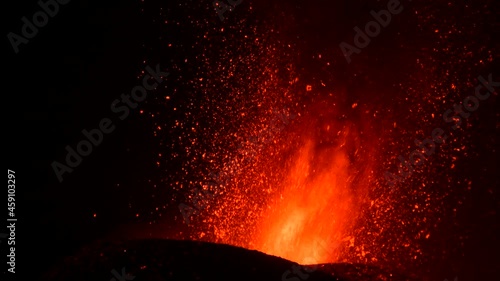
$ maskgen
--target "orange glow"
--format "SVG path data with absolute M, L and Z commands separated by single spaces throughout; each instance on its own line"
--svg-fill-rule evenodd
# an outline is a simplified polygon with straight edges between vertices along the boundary
M 365 246 L 367 239 L 363 229 L 363 212 L 370 208 L 373 203 L 368 194 L 373 188 L 372 182 L 376 147 L 376 139 L 368 137 L 372 132 L 359 124 L 339 118 L 340 114 L 328 103 L 313 106 L 295 123 L 283 129 L 269 145 L 263 147 L 244 172 L 231 176 L 232 181 L 226 187 L 228 191 L 213 206 L 204 220 L 205 227 L 198 227 L 198 233 L 214 233 L 214 238 L 206 237 L 209 241 L 233 245 L 253 249 L 303 264 L 312 264 L 336 262 L 352 262 L 367 259 L 370 252 Z M 199 235 L 193 235 L 192 239 L 199 240 Z
M 299 262 L 303 264 L 327 262 L 338 259 L 340 247 L 348 229 L 352 226 L 352 222 L 354 210 L 352 194 L 348 193 L 349 183 L 349 177 L 348 173 L 349 165 L 347 157 L 342 150 L 332 149 L 322 156 L 327 163 L 329 158 L 331 162 L 320 171 L 311 171 L 312 151 L 312 142 L 309 141 L 301 150 L 294 166 L 285 182 L 284 190 L 275 201 L 272 214 L 263 220 L 262 229 L 262 236 L 257 247 L 263 252 Z
M 267 146 L 263 146 L 251 163 L 242 173 L 230 175 L 232 180 L 226 187 L 228 192 L 221 196 L 203 221 L 205 227 L 198 228 L 198 234 L 191 237 L 199 241 L 201 233 L 213 233 L 214 237 L 207 236 L 206 240 L 253 249 L 303 264 L 311 264 L 337 262 L 351 262 L 366 258 L 368 252 L 364 246 L 365 235 L 359 226 L 363 224 L 363 211 L 369 208 L 371 201 L 369 197 L 376 147 L 374 138 L 367 138 L 371 131 L 358 124 L 337 117 L 342 115 L 329 105 L 333 103 L 313 106 L 295 123 L 283 128 Z
M 341 261 L 346 255 L 346 248 L 352 246 L 354 239 L 351 235 L 360 213 L 360 197 L 365 198 L 367 189 L 367 182 L 357 181 L 357 187 L 353 185 L 359 166 L 355 166 L 349 158 L 346 141 L 355 142 L 354 135 L 349 126 L 344 126 L 341 131 L 333 130 L 338 134 L 336 145 L 331 145 L 321 149 L 316 148 L 313 140 L 307 139 L 296 155 L 289 171 L 279 190 L 269 205 L 270 212 L 264 214 L 261 222 L 257 227 L 259 233 L 254 244 L 256 249 L 269 254 L 278 256 L 304 264 L 309 264 Z

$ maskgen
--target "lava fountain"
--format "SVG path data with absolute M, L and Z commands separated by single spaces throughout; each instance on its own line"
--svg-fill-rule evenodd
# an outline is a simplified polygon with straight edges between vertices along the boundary
M 283 191 L 274 199 L 269 216 L 264 218 L 262 225 L 262 236 L 259 242 L 261 251 L 282 257 L 302 263 L 315 263 L 331 261 L 332 258 L 337 259 L 346 234 L 351 227 L 356 217 L 355 198 L 350 189 L 353 180 L 349 175 L 350 164 L 346 152 L 341 148 L 331 148 L 321 155 L 318 162 L 324 164 L 324 167 L 318 167 L 315 162 L 313 141 L 308 141 L 300 150 L 288 177 L 284 182 Z M 323 246 L 326 242 L 328 249 Z
M 304 264 L 322 263 L 339 261 L 346 257 L 349 247 L 354 244 L 353 230 L 359 218 L 369 190 L 370 168 L 369 163 L 360 161 L 363 150 L 359 128 L 350 121 L 336 119 L 335 106 L 331 111 L 324 107 L 311 110 L 317 116 L 309 116 L 304 124 L 297 126 L 301 135 L 300 146 L 291 158 L 289 168 L 284 173 L 285 177 L 267 206 L 269 212 L 264 213 L 258 227 L 260 232 L 256 241 L 256 248 L 264 252 Z M 315 128 L 311 133 L 305 128 Z
M 216 235 L 215 242 L 235 245 L 257 250 L 304 264 L 323 263 L 350 260 L 356 238 L 354 232 L 363 210 L 367 205 L 374 155 L 374 141 L 366 141 L 369 133 L 362 123 L 356 124 L 346 117 L 353 112 L 341 113 L 342 109 L 331 100 L 324 100 L 320 103 L 310 106 L 281 131 L 277 132 L 277 136 L 267 135 L 273 139 L 261 147 L 253 163 L 245 168 L 243 172 L 232 176 L 228 182 L 231 190 L 216 203 L 215 210 L 210 211 L 204 222 L 208 225 L 206 232 L 212 232 Z
M 198 240 L 233 245 L 257 250 L 301 263 L 352 262 L 370 262 L 384 260 L 381 247 L 389 244 L 384 236 L 393 221 L 385 221 L 391 207 L 386 197 L 371 196 L 382 186 L 376 182 L 384 177 L 374 170 L 383 168 L 380 143 L 386 132 L 379 129 L 387 125 L 378 112 L 387 105 L 377 100 L 379 95 L 370 95 L 356 83 L 373 81 L 367 76 L 346 80 L 341 71 L 326 67 L 334 64 L 336 58 L 314 53 L 312 62 L 307 54 L 300 51 L 301 47 L 286 38 L 278 28 L 260 24 L 248 25 L 242 22 L 233 26 L 209 29 L 205 26 L 199 30 L 209 30 L 207 35 L 199 36 L 199 46 L 214 46 L 213 38 L 221 38 L 223 48 L 203 48 L 196 74 L 191 81 L 193 92 L 187 92 L 185 107 L 189 109 L 184 117 L 173 114 L 172 131 L 178 132 L 179 150 L 165 151 L 162 155 L 174 155 L 175 164 L 180 157 L 186 159 L 177 174 L 169 173 L 167 183 L 184 198 L 174 202 L 181 203 L 196 211 L 179 235 L 184 239 Z M 206 194 L 213 194 L 212 198 L 204 198 Z M 176 217 L 182 219 L 185 212 Z M 183 75 L 178 75 L 181 84 Z

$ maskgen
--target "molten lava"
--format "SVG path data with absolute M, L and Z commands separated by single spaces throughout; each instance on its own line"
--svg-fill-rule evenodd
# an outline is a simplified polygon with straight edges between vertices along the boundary
M 367 196 L 369 175 L 363 173 L 367 171 L 361 162 L 356 160 L 361 148 L 354 145 L 360 141 L 354 125 L 344 122 L 329 122 L 318 130 L 321 137 L 316 132 L 316 138 L 307 133 L 300 148 L 290 161 L 292 162 L 281 185 L 268 206 L 269 212 L 264 214 L 258 228 L 260 232 L 255 244 L 257 249 L 266 253 L 278 256 L 304 264 L 310 264 L 340 261 L 345 257 L 347 248 L 352 246 L 354 239 L 352 235 L 352 231 L 360 215 L 363 199 Z
M 338 258 L 340 249 L 348 231 L 352 226 L 356 216 L 353 194 L 349 191 L 352 180 L 349 176 L 349 161 L 345 152 L 340 148 L 333 148 L 322 155 L 319 161 L 324 163 L 325 167 L 320 167 L 314 164 L 313 145 L 310 141 L 302 148 L 293 167 L 284 183 L 284 187 L 273 203 L 271 214 L 265 218 L 262 227 L 262 234 L 260 251 L 302 263 L 313 263 L 328 262 Z M 326 243 L 329 248 L 324 248 Z
M 370 134 L 362 125 L 346 120 L 345 115 L 338 113 L 339 109 L 330 105 L 334 102 L 325 102 L 320 105 L 313 105 L 291 123 L 273 134 L 260 134 L 272 139 L 259 147 L 257 155 L 241 173 L 221 175 L 231 180 L 224 181 L 227 190 L 213 206 L 205 217 L 203 227 L 198 229 L 198 240 L 211 232 L 215 237 L 208 240 L 257 250 L 304 264 L 312 264 L 353 260 L 352 255 L 365 254 L 363 249 L 355 249 L 356 233 L 356 226 L 367 206 L 373 159 L 374 142 L 362 140 Z M 229 167 L 242 166 L 248 153 L 242 152 L 243 157 L 236 159 Z

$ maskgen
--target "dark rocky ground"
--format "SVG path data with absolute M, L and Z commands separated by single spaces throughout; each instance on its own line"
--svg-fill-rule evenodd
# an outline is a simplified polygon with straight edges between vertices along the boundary
M 272 280 L 276 281 L 283 280 L 295 281 L 306 280 L 310 281 L 319 280 L 356 281 L 373 280 L 416 280 L 369 266 L 357 264 L 324 264 L 313 267 L 302 267 L 293 262 L 259 252 L 231 246 L 211 243 L 173 240 L 147 239 L 122 242 L 99 242 L 83 247 L 77 254 L 70 256 L 59 262 L 44 275 L 44 280 L 70 280 L 74 281 L 87 280 L 110 280 L 117 281 L 134 280 L 138 281 L 145 280 L 159 281 L 168 280 Z M 300 273 L 293 274 L 294 271 L 299 269 Z

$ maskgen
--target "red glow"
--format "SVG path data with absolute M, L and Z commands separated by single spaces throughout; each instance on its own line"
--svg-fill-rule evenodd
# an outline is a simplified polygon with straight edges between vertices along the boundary
M 279 133 L 280 137 L 271 135 L 274 139 L 256 156 L 255 161 L 244 173 L 232 176 L 231 191 L 218 201 L 213 210 L 205 221 L 208 225 L 207 231 L 213 231 L 216 237 L 215 241 L 257 250 L 304 264 L 310 264 L 345 261 L 353 261 L 353 255 L 364 257 L 366 253 L 356 228 L 360 221 L 363 209 L 369 207 L 368 199 L 373 162 L 374 141 L 362 142 L 361 133 L 366 136 L 369 132 L 350 121 L 339 119 L 340 114 L 326 103 L 324 105 L 311 107 L 305 115 Z
M 369 160 L 363 162 L 355 160 L 362 148 L 355 146 L 360 140 L 354 125 L 346 122 L 335 122 L 333 118 L 312 134 L 306 132 L 301 146 L 292 158 L 290 167 L 285 173 L 285 178 L 270 202 L 268 206 L 269 211 L 265 212 L 257 228 L 260 233 L 255 240 L 255 248 L 266 253 L 278 256 L 304 264 L 323 263 L 341 261 L 347 258 L 349 247 L 353 247 L 355 239 L 353 235 L 353 229 L 360 216 L 361 209 L 366 201 L 369 188 L 367 168 Z M 306 127 L 311 128 L 318 127 L 318 119 L 299 129 L 302 133 Z M 331 140 L 326 143 L 317 140 Z
M 263 219 L 261 230 L 262 234 L 260 239 L 257 243 L 257 248 L 263 252 L 299 262 L 303 264 L 329 262 L 338 260 L 343 242 L 351 239 L 347 235 L 357 214 L 352 192 L 350 192 L 349 163 L 345 152 L 337 148 L 330 149 L 322 155 L 320 161 L 329 162 L 318 171 L 313 169 L 313 143 L 310 141 L 301 149 L 293 167 L 284 183 L 283 191 L 274 199 L 271 214 Z

